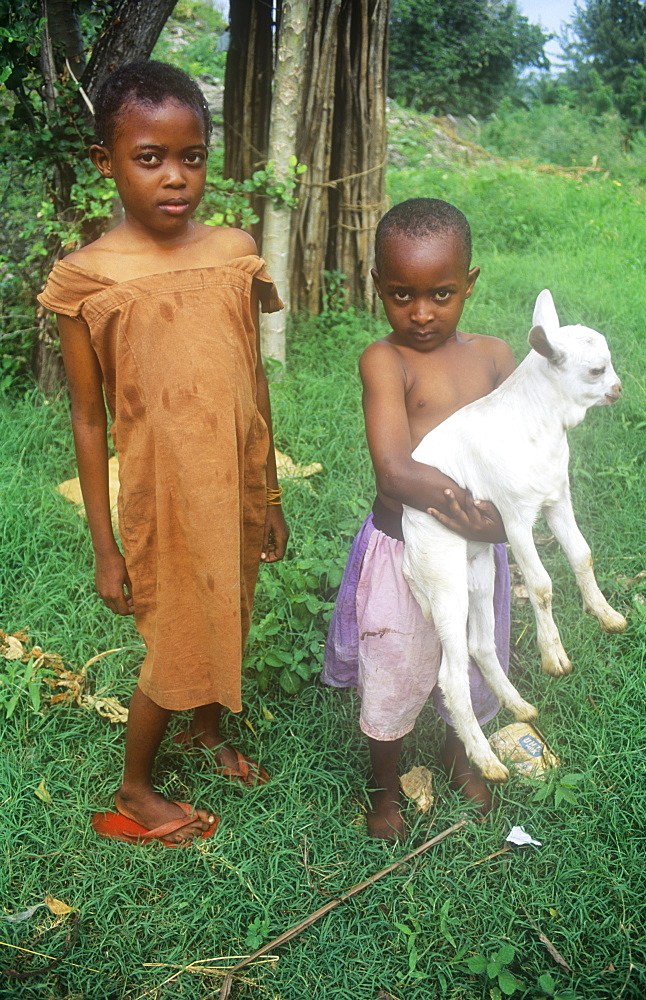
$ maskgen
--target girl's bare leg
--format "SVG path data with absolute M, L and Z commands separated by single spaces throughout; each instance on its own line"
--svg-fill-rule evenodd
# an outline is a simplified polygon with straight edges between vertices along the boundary
M 256 763 L 240 753 L 224 742 L 220 728 L 222 705 L 217 702 L 197 707 L 194 711 L 192 723 L 189 731 L 192 739 L 193 746 L 201 749 L 214 750 L 213 754 L 219 767 L 229 769 L 234 773 L 239 772 L 241 758 L 250 766 L 249 775 L 243 782 L 251 787 L 258 783 L 258 775 L 263 772 L 265 781 L 267 776 Z
M 130 703 L 126 737 L 124 772 L 121 786 L 115 797 L 118 810 L 147 829 L 153 829 L 183 815 L 179 807 L 156 792 L 152 784 L 152 772 L 154 761 L 169 720 L 171 712 L 158 706 L 137 687 Z M 197 810 L 198 820 L 165 839 L 177 841 L 190 839 L 208 828 L 216 820 L 212 813 L 204 810 Z
M 372 837 L 389 840 L 404 839 L 405 829 L 399 806 L 400 790 L 397 766 L 403 739 L 392 741 L 379 741 L 368 737 L 368 741 L 372 770 L 372 787 L 369 794 L 371 808 L 367 816 L 368 833 Z

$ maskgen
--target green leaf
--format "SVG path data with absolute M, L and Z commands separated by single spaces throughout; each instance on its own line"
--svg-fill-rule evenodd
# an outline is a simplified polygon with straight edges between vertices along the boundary
M 498 976 L 498 984 L 502 992 L 507 996 L 513 995 L 522 985 L 520 981 L 508 970 L 502 970 Z
M 413 933 L 413 929 L 401 923 L 395 922 L 394 926 L 401 932 L 406 935 L 410 935 Z
M 294 694 L 298 693 L 301 687 L 300 679 L 295 675 L 286 667 L 284 667 L 279 676 L 279 684 L 286 693 L 290 694 Z
M 555 992 L 556 986 L 555 982 L 551 974 L 549 972 L 541 975 L 538 981 L 540 988 L 551 995 Z
M 510 944 L 504 944 L 499 950 L 496 956 L 496 960 L 501 965 L 508 965 L 514 961 L 516 953 L 514 947 Z
M 466 963 L 469 969 L 472 973 L 479 974 L 483 973 L 487 968 L 488 963 L 486 957 L 482 955 L 476 955 L 468 958 Z
M 490 960 L 487 965 L 486 970 L 489 978 L 494 979 L 498 975 L 501 970 L 501 964 L 495 960 Z

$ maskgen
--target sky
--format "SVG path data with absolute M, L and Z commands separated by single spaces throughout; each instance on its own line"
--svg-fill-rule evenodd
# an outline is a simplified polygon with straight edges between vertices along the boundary
M 517 0 L 517 5 L 520 11 L 531 23 L 540 25 L 544 30 L 556 33 L 561 33 L 563 23 L 570 23 L 574 14 L 574 0 Z M 557 41 L 554 39 L 546 45 L 545 50 L 551 61 L 558 60 L 561 54 L 560 48 Z

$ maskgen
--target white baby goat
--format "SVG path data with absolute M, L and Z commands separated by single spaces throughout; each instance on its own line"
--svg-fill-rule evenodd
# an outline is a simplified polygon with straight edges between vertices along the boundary
M 569 491 L 567 429 L 581 423 L 589 406 L 610 404 L 619 398 L 622 386 L 612 366 L 605 337 L 581 325 L 561 327 L 550 292 L 544 289 L 537 298 L 529 340 L 532 349 L 516 371 L 492 393 L 459 410 L 425 436 L 413 453 L 414 460 L 436 467 L 478 497 L 494 502 L 501 515 L 514 556 L 523 574 L 536 619 L 543 671 L 558 677 L 573 668 L 562 646 L 551 612 L 552 585 L 536 551 L 531 530 L 541 510 L 574 570 L 586 610 L 595 615 L 605 631 L 621 632 L 627 621 L 609 606 L 595 581 L 590 550 L 575 522 Z M 425 512 L 404 506 L 403 525 L 405 544 L 403 572 L 426 617 L 433 619 L 444 649 L 438 682 L 455 727 L 471 759 L 487 780 L 506 781 L 509 772 L 493 753 L 474 715 L 469 695 L 468 656 L 472 656 L 497 699 L 524 722 L 537 716 L 536 709 L 522 698 L 504 674 L 495 652 L 493 603 L 494 573 L 492 545 L 465 541 Z

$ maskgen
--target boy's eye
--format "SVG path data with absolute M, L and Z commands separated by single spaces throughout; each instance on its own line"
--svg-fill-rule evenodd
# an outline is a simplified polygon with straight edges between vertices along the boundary
M 444 289 L 440 289 L 434 293 L 434 299 L 439 302 L 443 302 L 448 301 L 452 294 L 450 290 Z
M 396 302 L 401 303 L 410 301 L 412 297 L 411 293 L 407 291 L 403 290 L 398 290 L 393 293 L 393 297 Z

